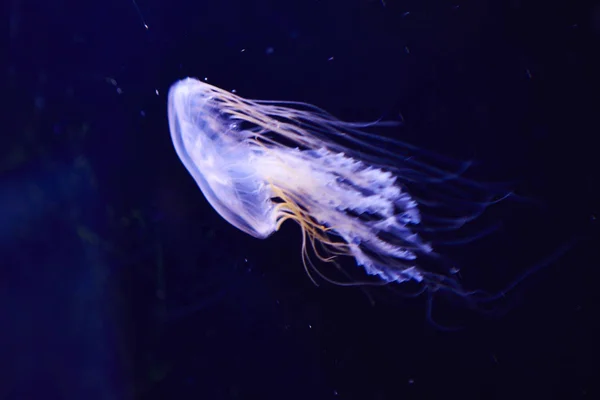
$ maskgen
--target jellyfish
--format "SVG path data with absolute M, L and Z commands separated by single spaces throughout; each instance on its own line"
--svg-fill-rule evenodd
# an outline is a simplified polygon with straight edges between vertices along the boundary
M 314 105 L 290 101 L 250 100 L 195 79 L 187 78 L 173 84 L 168 95 L 168 116 L 172 141 L 179 157 L 212 207 L 230 224 L 255 238 L 264 239 L 276 232 L 288 219 L 300 225 L 302 236 L 302 262 L 309 277 L 316 283 L 316 276 L 341 285 L 369 282 L 383 285 L 413 281 L 430 288 L 445 287 L 458 292 L 463 291 L 453 275 L 456 267 L 448 266 L 441 270 L 424 268 L 421 260 L 439 258 L 430 239 L 440 234 L 450 235 L 477 218 L 491 205 L 507 197 L 510 193 L 492 189 L 488 185 L 464 177 L 471 162 L 460 162 L 372 131 L 390 124 L 379 120 L 369 123 L 345 122 Z M 354 259 L 356 266 L 364 270 L 365 280 L 338 279 L 325 272 L 323 265 L 333 265 L 350 278 L 348 267 L 342 267 L 339 260 L 345 257 Z

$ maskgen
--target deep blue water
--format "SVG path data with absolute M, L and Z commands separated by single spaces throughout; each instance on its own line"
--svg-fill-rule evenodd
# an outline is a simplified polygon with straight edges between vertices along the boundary
M 0 162 L 0 399 L 438 399 L 593 398 L 598 391 L 598 344 L 597 236 L 599 211 L 597 146 L 598 64 L 595 54 L 600 42 L 600 8 L 566 2 L 307 0 L 138 1 L 116 0 L 97 2 L 11 0 L 5 100 L 6 119 Z M 385 134 L 461 160 L 476 160 L 473 179 L 511 183 L 516 192 L 534 202 L 505 201 L 489 210 L 482 223 L 501 227 L 476 243 L 440 247 L 439 252 L 459 265 L 465 287 L 497 291 L 548 255 L 552 261 L 497 303 L 492 314 L 466 312 L 469 305 L 444 293 L 434 296 L 432 315 L 427 314 L 428 296 L 409 298 L 389 291 L 312 285 L 301 267 L 299 229 L 291 223 L 265 242 L 253 239 L 228 224 L 210 207 L 174 152 L 168 131 L 166 96 L 171 83 L 191 75 L 249 98 L 303 101 L 318 105 L 344 120 L 403 120 L 403 127 L 385 130 Z M 435 323 L 463 326 L 459 331 L 440 331 Z M 551 258 L 564 243 L 572 243 L 561 257 Z

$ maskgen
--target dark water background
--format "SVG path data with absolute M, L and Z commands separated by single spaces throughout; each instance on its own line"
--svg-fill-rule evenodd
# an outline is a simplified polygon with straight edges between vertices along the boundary
M 395 0 L 296 1 L 244 0 L 201 1 L 113 0 L 91 2 L 11 0 L 7 3 L 9 36 L 0 167 L 0 399 L 435 399 L 596 398 L 598 394 L 598 221 L 598 51 L 600 44 L 600 8 L 576 2 Z M 343 119 L 370 120 L 383 116 L 406 124 L 385 134 L 461 159 L 476 159 L 475 179 L 515 182 L 515 190 L 539 203 L 503 202 L 483 217 L 491 223 L 502 222 L 500 230 L 476 243 L 439 249 L 458 264 L 466 287 L 498 290 L 532 265 L 577 237 L 570 250 L 526 281 L 498 307 L 512 310 L 504 316 L 469 315 L 464 329 L 454 332 L 440 331 L 427 320 L 426 297 L 407 299 L 374 293 L 375 307 L 360 289 L 312 285 L 301 268 L 299 230 L 291 224 L 270 239 L 260 242 L 231 227 L 211 209 L 178 159 L 170 143 L 166 114 L 166 94 L 172 82 L 191 75 L 250 98 L 310 101 Z M 457 300 L 436 295 L 433 317 L 440 323 L 460 322 Z

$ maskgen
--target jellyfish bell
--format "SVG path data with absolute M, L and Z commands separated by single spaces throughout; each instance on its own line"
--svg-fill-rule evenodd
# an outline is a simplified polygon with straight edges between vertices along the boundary
M 323 265 L 333 265 L 344 273 L 337 260 L 351 256 L 370 278 L 373 285 L 414 281 L 431 291 L 443 288 L 465 297 L 483 293 L 463 291 L 458 281 L 455 265 L 446 265 L 442 272 L 424 268 L 420 260 L 439 258 L 428 238 L 445 238 L 448 243 L 465 241 L 454 236 L 460 229 L 478 219 L 488 207 L 508 197 L 511 193 L 500 188 L 465 178 L 464 173 L 470 165 L 445 158 L 400 141 L 371 133 L 368 129 L 382 124 L 345 122 L 312 105 L 297 102 L 250 100 L 192 78 L 188 78 L 175 83 L 169 91 L 168 112 L 172 141 L 179 157 L 213 208 L 228 222 L 250 235 L 262 239 L 274 233 L 287 220 L 297 221 L 302 231 L 302 261 L 308 275 L 316 284 L 315 275 L 337 284 L 361 284 L 365 281 L 340 281 L 322 272 Z
M 236 97 L 219 89 L 199 81 L 189 78 L 173 84 L 169 92 L 168 111 L 170 129 L 173 143 L 179 157 L 213 208 L 230 223 L 239 229 L 257 238 L 267 238 L 275 229 L 275 217 L 269 202 L 268 192 L 257 178 L 257 169 L 252 161 L 256 156 L 250 146 L 252 139 L 249 132 L 236 129 L 234 119 L 226 115 L 223 100 Z

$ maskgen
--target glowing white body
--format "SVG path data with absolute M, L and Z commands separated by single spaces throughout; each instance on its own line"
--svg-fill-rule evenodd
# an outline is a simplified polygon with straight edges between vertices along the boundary
M 336 145 L 295 125 L 296 119 L 323 120 L 323 115 L 246 100 L 189 77 L 173 85 L 169 93 L 169 121 L 173 144 L 179 157 L 215 210 L 232 225 L 257 238 L 265 238 L 274 232 L 285 219 L 294 219 L 311 235 L 331 247 L 332 243 L 323 239 L 332 236 L 342 240 L 335 244 L 333 253 L 352 256 L 368 273 L 388 282 L 423 278 L 413 262 L 419 253 L 428 253 L 433 250 L 410 228 L 422 222 L 417 204 L 399 183 L 396 175 L 347 155 Z M 325 120 L 323 130 L 330 129 L 337 122 Z M 241 129 L 242 124 L 252 124 L 252 129 Z M 275 135 L 283 140 L 268 135 Z

